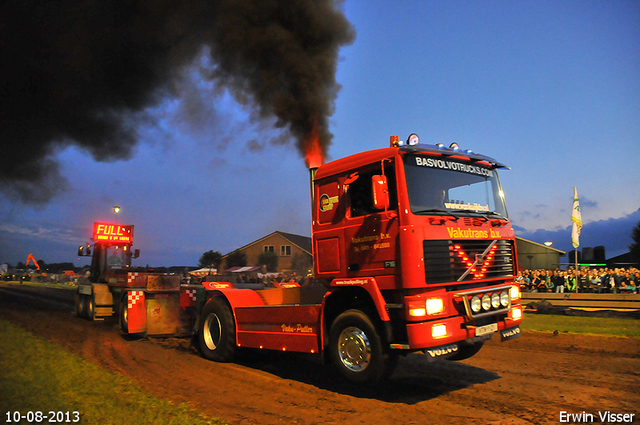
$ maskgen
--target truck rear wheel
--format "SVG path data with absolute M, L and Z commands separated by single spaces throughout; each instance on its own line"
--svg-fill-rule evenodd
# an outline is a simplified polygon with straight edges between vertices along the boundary
M 397 359 L 393 357 L 384 349 L 382 340 L 370 319 L 366 314 L 358 310 L 348 310 L 337 317 L 331 326 L 330 333 L 329 355 L 340 374 L 352 383 L 363 384 L 363 383 L 374 384 L 388 376 L 392 371 Z
M 198 331 L 198 346 L 202 356 L 210 360 L 221 362 L 227 362 L 233 360 L 236 345 L 235 324 L 231 309 L 221 297 L 213 297 L 204 307 L 200 319 L 200 323 Z

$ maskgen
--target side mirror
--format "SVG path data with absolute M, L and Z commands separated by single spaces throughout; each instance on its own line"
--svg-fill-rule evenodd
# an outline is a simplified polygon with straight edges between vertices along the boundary
M 385 175 L 373 175 L 372 178 L 372 191 L 374 208 L 382 210 L 387 210 L 390 204 L 389 193 L 387 178 Z

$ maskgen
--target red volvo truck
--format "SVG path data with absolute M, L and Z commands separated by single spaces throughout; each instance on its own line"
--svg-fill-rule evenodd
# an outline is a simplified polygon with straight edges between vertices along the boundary
M 518 337 L 523 313 L 519 289 L 515 281 L 517 265 L 514 231 L 509 220 L 497 170 L 506 167 L 493 159 L 452 145 L 420 146 L 418 136 L 413 134 L 404 142 L 393 136 L 390 147 L 356 154 L 311 169 L 312 232 L 315 284 L 286 288 L 268 288 L 261 285 L 206 281 L 199 285 L 180 285 L 180 276 L 133 272 L 130 268 L 131 248 L 134 227 L 95 223 L 90 284 L 80 285 L 76 302 L 78 315 L 93 318 L 118 313 L 122 331 L 131 334 L 162 335 L 191 335 L 203 357 L 216 361 L 232 361 L 238 347 L 312 353 L 333 364 L 349 382 L 374 384 L 390 374 L 400 356 L 422 350 L 428 359 L 443 358 L 457 361 L 476 355 L 485 341 L 498 334 L 503 341 Z M 110 265 L 108 260 L 114 252 L 124 255 L 122 265 Z M 82 246 L 79 255 L 88 254 Z
M 515 237 L 507 212 L 497 170 L 506 167 L 493 159 L 453 145 L 420 146 L 418 135 L 413 134 L 404 142 L 392 136 L 390 147 L 349 156 L 311 169 L 312 233 L 315 278 L 323 284 L 288 288 L 254 290 L 223 283 L 204 282 L 205 292 L 195 329 L 197 344 L 203 356 L 214 361 L 231 361 L 238 347 L 314 353 L 333 363 L 346 379 L 355 383 L 374 383 L 390 374 L 399 356 L 422 350 L 429 358 L 465 359 L 478 352 L 485 341 L 498 333 L 503 341 L 520 336 L 522 310 L 519 288 L 515 281 L 517 267 Z

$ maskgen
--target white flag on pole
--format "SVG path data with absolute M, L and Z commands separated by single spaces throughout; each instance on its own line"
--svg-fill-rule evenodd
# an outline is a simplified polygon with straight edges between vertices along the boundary
M 572 231 L 571 235 L 573 247 L 578 249 L 579 245 L 579 238 L 581 230 L 582 224 L 580 208 L 578 199 L 577 190 L 574 186 L 574 198 L 571 218 L 572 222 Z

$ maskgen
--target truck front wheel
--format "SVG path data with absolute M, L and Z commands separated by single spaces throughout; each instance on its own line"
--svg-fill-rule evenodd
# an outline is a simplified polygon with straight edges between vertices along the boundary
M 390 374 L 395 363 L 394 359 L 384 348 L 380 337 L 375 327 L 368 316 L 360 310 L 348 310 L 337 317 L 331 326 L 330 333 L 329 355 L 340 374 L 352 383 L 363 384 L 363 383 L 374 384 Z
M 198 342 L 198 346 L 202 356 L 210 360 L 221 362 L 227 362 L 233 360 L 236 345 L 235 342 L 235 324 L 231 310 L 224 300 L 220 297 L 213 297 L 204 307 L 201 315 L 197 338 Z

